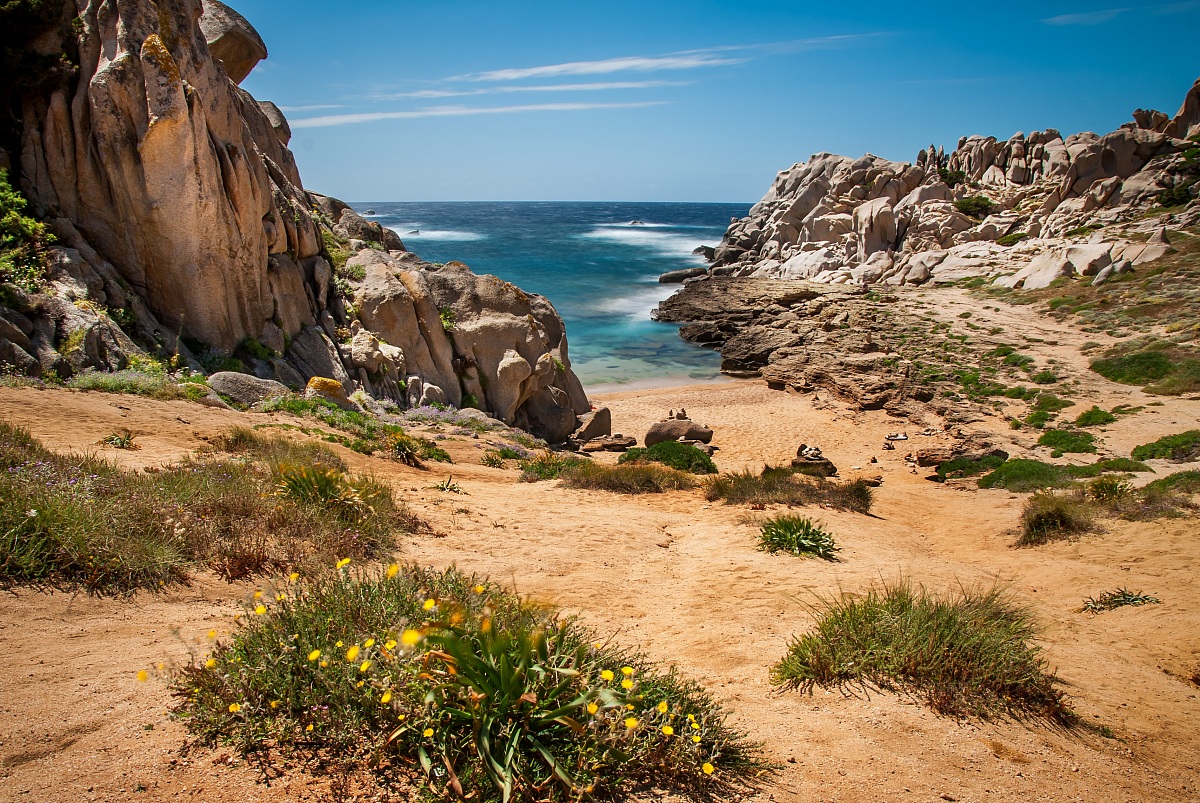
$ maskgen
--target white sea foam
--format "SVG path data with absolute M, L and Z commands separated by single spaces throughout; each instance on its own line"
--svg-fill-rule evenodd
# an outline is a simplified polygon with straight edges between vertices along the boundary
M 486 239 L 487 235 L 481 233 L 465 231 L 424 229 L 417 225 L 407 227 L 399 226 L 392 226 L 388 227 L 405 239 L 448 241 L 455 241 L 460 242 L 481 240 Z
M 646 248 L 662 255 L 692 257 L 699 260 L 691 253 L 703 242 L 698 238 L 687 235 L 660 232 L 644 226 L 630 226 L 626 225 L 614 226 L 607 225 L 597 227 L 581 236 L 588 238 L 605 240 L 626 245 Z
M 635 290 L 629 294 L 606 299 L 595 304 L 593 308 L 598 311 L 629 318 L 633 321 L 640 322 L 649 320 L 651 312 L 664 300 L 677 290 L 677 286 L 655 284 Z

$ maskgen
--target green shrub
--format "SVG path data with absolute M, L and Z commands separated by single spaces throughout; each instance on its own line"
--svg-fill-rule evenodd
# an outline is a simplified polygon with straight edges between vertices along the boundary
M 818 620 L 810 632 L 793 640 L 785 657 L 772 668 L 771 677 L 775 685 L 806 690 L 864 684 L 919 693 L 936 712 L 956 716 L 986 716 L 994 712 L 1042 716 L 1064 724 L 1074 719 L 1036 643 L 1039 634 L 1030 613 L 995 589 L 984 592 L 963 591 L 944 598 L 902 582 L 872 589 L 865 595 L 845 593 L 822 603 L 817 609 Z
M 782 551 L 799 556 L 815 556 L 830 561 L 837 560 L 835 553 L 839 551 L 831 534 L 810 519 L 792 515 L 784 515 L 769 519 L 761 525 L 760 532 L 759 548 L 772 554 Z
M 111 373 L 90 371 L 73 376 L 65 382 L 66 386 L 77 390 L 138 395 L 160 400 L 190 400 L 194 401 L 208 396 L 204 385 L 190 382 L 177 383 L 167 377 L 157 373 L 145 373 L 133 370 L 124 370 Z
M 46 267 L 45 247 L 55 241 L 43 224 L 23 213 L 27 203 L 24 197 L 11 186 L 7 170 L 0 169 L 0 283 L 11 282 L 27 292 L 35 292 L 43 287 Z
M 1143 489 L 1144 492 L 1154 492 L 1158 493 L 1173 492 L 1188 494 L 1200 493 L 1200 471 L 1193 470 L 1174 473 L 1148 483 Z
M 1077 416 L 1075 420 L 1075 424 L 1082 427 L 1103 425 L 1111 423 L 1116 420 L 1116 416 L 1094 405 L 1090 409 L 1085 411 Z
M 269 743 L 295 758 L 315 750 L 342 767 L 370 767 L 386 784 L 419 779 L 422 799 L 438 796 L 449 786 L 454 797 L 485 801 L 619 799 L 651 786 L 689 797 L 730 799 L 768 766 L 741 734 L 727 727 L 725 711 L 698 685 L 649 663 L 639 654 L 616 647 L 580 623 L 460 572 L 393 566 L 377 577 L 338 571 L 266 598 L 263 614 L 248 616 L 229 641 L 175 676 L 181 715 L 194 735 L 209 743 L 225 742 L 250 755 Z
M 281 464 L 274 467 L 276 496 L 334 511 L 340 518 L 352 523 L 360 522 L 373 514 L 372 502 L 379 493 L 378 485 L 369 489 L 365 483 L 355 484 L 342 472 L 337 469 L 307 465 Z
M 441 307 L 439 310 L 439 318 L 444 331 L 450 333 L 454 331 L 456 324 L 456 316 L 454 310 L 449 307 Z
M 194 568 L 207 565 L 228 579 L 329 561 L 333 555 L 372 558 L 393 547 L 395 530 L 412 528 L 412 518 L 394 501 L 390 489 L 368 480 L 351 480 L 370 501 L 370 516 L 349 518 L 342 511 L 290 494 L 277 498 L 273 471 L 261 460 L 197 460 L 147 473 L 127 472 L 94 457 L 56 454 L 42 448 L 26 431 L 0 421 L 0 584 L 66 582 L 100 593 L 150 588 L 185 579 Z M 262 448 L 264 456 L 282 451 L 278 447 L 252 445 L 239 435 L 248 456 Z
M 322 228 L 322 236 L 325 247 L 324 253 L 330 264 L 335 274 L 340 276 L 349 258 L 353 256 L 353 252 L 349 250 L 347 242 L 339 241 L 329 230 Z
M 1175 368 L 1172 358 L 1162 351 L 1152 350 L 1131 353 L 1113 357 L 1094 360 L 1090 364 L 1090 369 L 1111 381 L 1132 385 L 1145 385 L 1166 378 Z
M 1040 393 L 1037 398 L 1034 406 L 1037 411 L 1055 412 L 1074 405 L 1074 402 L 1069 400 L 1060 398 L 1053 394 L 1049 393 Z
M 1200 457 L 1200 429 L 1162 437 L 1153 442 L 1136 446 L 1131 453 L 1134 460 L 1167 459 L 1182 462 L 1192 461 Z
M 980 219 L 984 218 L 991 214 L 996 207 L 995 203 L 984 196 L 977 195 L 963 198 L 954 201 L 953 204 L 956 210 L 963 214 L 973 218 Z
M 965 172 L 961 170 L 950 170 L 946 168 L 939 168 L 938 171 L 939 176 L 944 183 L 951 188 L 961 183 L 966 183 L 967 179 Z
M 1029 380 L 1037 384 L 1053 384 L 1057 382 L 1058 378 L 1054 371 L 1049 369 L 1045 369 L 1031 375 Z
M 495 468 L 503 468 L 505 465 L 505 458 L 500 454 L 498 450 L 486 450 L 483 454 L 480 462 L 483 466 Z
M 1065 453 L 1096 453 L 1095 437 L 1089 433 L 1070 430 L 1049 429 L 1044 431 L 1038 440 L 1038 444 L 1050 447 L 1057 457 Z
M 1160 604 L 1159 600 L 1155 597 L 1137 592 L 1132 592 L 1123 587 L 1112 591 L 1103 592 L 1097 597 L 1090 597 L 1084 600 L 1081 611 L 1095 614 L 1125 606 L 1141 606 L 1149 604 Z
M 1089 530 L 1092 525 L 1092 512 L 1084 501 L 1075 495 L 1056 494 L 1050 491 L 1038 491 L 1027 500 L 1021 515 L 1022 533 L 1017 545 L 1024 546 L 1039 545 L 1055 539 L 1067 537 Z
M 660 493 L 669 490 L 686 490 L 696 487 L 697 483 L 692 474 L 653 463 L 626 463 L 614 466 L 601 465 L 587 461 L 579 461 L 563 469 L 561 477 L 567 487 L 631 494 Z
M 357 445 L 356 451 L 387 450 L 390 436 L 404 436 L 404 427 L 381 421 L 370 413 L 342 409 L 332 402 L 319 398 L 307 399 L 297 396 L 288 395 L 269 399 L 262 403 L 261 408 L 263 412 L 286 412 L 299 417 L 311 418 L 349 435 L 363 442 Z M 334 439 L 350 447 L 353 441 L 347 439 Z
M 981 488 L 1002 488 L 1015 492 L 1026 492 L 1049 487 L 1061 487 L 1070 483 L 1070 479 L 1061 468 L 1038 461 L 1025 459 L 1013 459 L 1007 461 L 991 472 L 980 478 L 978 482 Z
M 996 240 L 997 244 L 1007 247 L 1014 245 L 1030 236 L 1027 232 L 1015 232 L 1001 237 Z
M 717 474 L 717 467 L 708 454 L 693 445 L 674 441 L 664 441 L 645 448 L 631 448 L 620 456 L 617 463 L 636 462 L 657 462 L 679 470 L 697 474 Z
M 1001 466 L 1008 458 L 1003 455 L 988 454 L 980 458 L 959 457 L 938 465 L 935 471 L 940 481 L 944 481 L 948 478 L 957 478 L 975 476 L 989 472 Z
M 1088 483 L 1086 493 L 1089 499 L 1102 505 L 1108 506 L 1118 504 L 1132 497 L 1134 493 L 1132 484 L 1118 477 L 1110 475 L 1105 475 L 1097 478 Z
M 1091 478 L 1107 472 L 1129 473 L 1152 472 L 1151 468 L 1143 463 L 1126 458 L 1113 458 L 1098 461 L 1089 465 L 1079 466 L 1064 466 L 1060 468 L 1069 475 L 1076 478 Z
M 797 474 L 794 468 L 765 466 L 760 475 L 748 470 L 717 475 L 706 482 L 705 495 L 709 501 L 723 501 L 727 504 L 781 504 L 792 506 L 824 504 L 836 509 L 847 510 L 864 514 L 869 513 L 873 500 L 873 488 L 861 479 L 846 482 Z

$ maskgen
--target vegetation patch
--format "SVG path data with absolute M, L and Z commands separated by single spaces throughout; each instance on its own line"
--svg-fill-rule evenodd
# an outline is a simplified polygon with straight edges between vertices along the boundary
M 1013 459 L 1007 461 L 979 479 L 978 483 L 980 488 L 1002 488 L 1015 492 L 1027 492 L 1050 487 L 1060 487 L 1070 484 L 1071 479 L 1061 467 L 1034 460 L 1024 459 Z
M 377 576 L 353 575 L 340 563 L 340 570 L 306 584 L 289 584 L 270 594 L 229 640 L 176 676 L 177 712 L 204 743 L 226 743 L 261 758 L 264 743 L 288 757 L 320 756 L 335 766 L 372 768 L 384 781 L 405 778 L 424 787 L 422 798 L 563 801 L 622 798 L 653 785 L 692 799 L 728 799 L 746 790 L 749 780 L 769 769 L 754 746 L 726 724 L 726 713 L 699 685 L 646 661 L 640 654 L 611 645 L 584 625 L 452 568 L 443 572 L 393 565 Z
M 984 196 L 977 195 L 963 198 L 954 201 L 953 204 L 956 210 L 963 214 L 976 219 L 982 219 L 991 214 L 996 209 L 996 204 Z
M 1154 343 L 1150 349 L 1134 351 L 1118 351 L 1106 357 L 1092 361 L 1090 369 L 1115 382 L 1143 387 L 1145 392 L 1158 395 L 1178 395 L 1200 391 L 1200 356 L 1193 350 L 1173 346 L 1168 343 Z
M 1123 587 L 1115 590 L 1102 592 L 1097 596 L 1084 599 L 1081 611 L 1096 614 L 1126 606 L 1141 606 L 1151 604 L 1160 604 L 1160 600 L 1155 597 L 1138 592 L 1132 592 Z
M 1065 453 L 1095 453 L 1097 449 L 1094 436 L 1089 433 L 1072 430 L 1049 429 L 1044 431 L 1038 440 L 1038 445 L 1049 446 L 1052 450 L 1052 456 L 1057 457 Z
M 1030 236 L 1028 232 L 1013 232 L 1015 233 L 1004 235 L 996 240 L 997 244 L 1006 247 L 1014 245 Z
M 873 501 L 873 488 L 861 479 L 846 482 L 795 474 L 791 468 L 766 466 L 759 475 L 747 470 L 719 475 L 708 480 L 704 490 L 708 501 L 722 501 L 728 504 L 745 504 L 754 505 L 781 504 L 792 506 L 823 504 L 833 508 L 868 514 Z
M 1005 463 L 1008 457 L 998 454 L 990 454 L 977 458 L 961 457 L 939 464 L 935 470 L 939 481 L 943 482 L 948 479 L 975 476 L 992 471 Z
M 692 474 L 657 464 L 632 462 L 611 466 L 584 461 L 579 461 L 563 469 L 560 476 L 567 487 L 631 494 L 660 493 L 670 490 L 686 490 L 696 487 L 698 483 Z
M 1153 442 L 1136 446 L 1131 453 L 1134 460 L 1165 459 L 1181 462 L 1193 461 L 1200 458 L 1200 429 L 1162 437 Z
M 694 445 L 673 441 L 664 441 L 645 448 L 636 447 L 628 450 L 620 456 L 617 463 L 636 462 L 656 462 L 678 470 L 696 474 L 717 474 L 717 467 L 709 455 Z
M 546 450 L 520 461 L 518 465 L 521 470 L 521 481 L 532 482 L 555 479 L 559 478 L 566 469 L 587 462 L 582 458 Z
M 1114 414 L 1104 410 L 1093 404 L 1091 408 L 1079 414 L 1075 420 L 1075 425 L 1081 427 L 1100 426 L 1112 423 L 1116 421 L 1116 417 Z
M 1049 541 L 1070 537 L 1091 529 L 1093 520 L 1093 512 L 1083 499 L 1073 494 L 1057 494 L 1051 491 L 1038 491 L 1027 500 L 1021 515 L 1022 534 L 1018 542 L 1018 546 L 1031 546 L 1043 544 Z
M 781 687 L 805 689 L 868 685 L 917 693 L 939 714 L 987 717 L 995 713 L 1042 716 L 1062 724 L 1072 724 L 1075 718 L 1035 642 L 1039 634 L 1030 613 L 996 589 L 983 592 L 961 591 L 954 595 L 938 596 L 904 582 L 871 589 L 866 595 L 845 593 L 818 605 L 814 630 L 793 640 L 785 657 L 772 668 L 772 681 Z
M 783 515 L 768 519 L 760 527 L 759 549 L 772 554 L 784 552 L 803 557 L 814 556 L 830 561 L 837 561 L 836 554 L 840 550 L 836 545 L 832 534 L 810 519 L 792 515 Z
M 336 457 L 320 447 L 284 446 L 245 430 L 232 432 L 226 443 L 244 454 L 242 459 L 201 459 L 149 472 L 128 472 L 96 457 L 58 454 L 45 449 L 23 429 L 0 421 L 0 583 L 73 583 L 97 593 L 120 592 L 185 580 L 194 567 L 209 566 L 228 579 L 327 562 L 333 555 L 372 558 L 392 548 L 395 530 L 412 529 L 414 519 L 393 498 L 389 487 L 368 478 L 347 476 Z M 315 472 L 334 471 L 340 484 L 353 490 L 362 504 L 348 504 L 322 492 L 283 492 L 280 464 L 285 459 L 312 455 L 302 463 Z
M 202 377 L 188 378 L 178 382 L 161 373 L 132 370 L 124 370 L 110 373 L 90 371 L 72 376 L 63 384 L 76 390 L 137 395 L 159 400 L 185 400 L 196 401 L 207 396 L 208 391 Z
M 1144 486 L 1143 491 L 1160 493 L 1173 492 L 1184 494 L 1191 494 L 1200 493 L 1200 471 L 1190 470 L 1175 473 L 1153 481 Z
M 24 197 L 11 186 L 7 170 L 0 169 L 0 283 L 12 283 L 27 292 L 36 292 L 44 285 L 46 264 L 45 248 L 55 240 L 42 223 L 23 213 L 27 203 Z M 7 62 L 8 48 L 4 48 Z

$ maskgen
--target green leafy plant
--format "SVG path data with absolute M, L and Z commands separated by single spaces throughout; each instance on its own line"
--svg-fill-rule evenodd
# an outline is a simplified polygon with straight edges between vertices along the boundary
M 956 210 L 963 214 L 973 218 L 980 219 L 984 218 L 991 214 L 996 209 L 996 204 L 984 196 L 978 195 L 963 198 L 954 201 L 953 204 Z
M 355 486 L 345 474 L 336 468 L 327 468 L 311 465 L 285 464 L 275 466 L 276 495 L 297 502 L 316 505 L 337 512 L 339 516 L 350 521 L 360 521 L 375 513 L 370 503 L 374 494 L 366 493 L 365 489 Z
M 456 325 L 456 315 L 454 311 L 451 307 L 441 307 L 439 310 L 439 318 L 444 331 L 448 333 L 454 332 Z
M 685 444 L 678 441 L 664 441 L 645 448 L 636 447 L 629 449 L 618 458 L 618 464 L 633 462 L 656 462 L 678 470 L 698 474 L 717 474 L 717 467 L 708 454 L 691 444 Z
M 1091 426 L 1101 426 L 1116 421 L 1116 416 L 1108 411 L 1103 410 L 1094 404 L 1090 409 L 1083 412 L 1078 415 L 1075 420 L 1076 426 L 1086 427 Z
M 1038 491 L 1027 500 L 1021 515 L 1022 532 L 1018 542 L 1018 546 L 1033 546 L 1084 532 L 1092 528 L 1093 515 L 1084 500 L 1072 494 L 1056 494 L 1050 491 Z
M 784 515 L 771 518 L 764 522 L 760 528 L 759 548 L 772 554 L 782 551 L 799 556 L 814 556 L 829 561 L 837 561 L 836 552 L 840 551 L 836 545 L 832 535 L 810 519 L 792 515 Z
M 481 458 L 481 465 L 494 468 L 503 468 L 505 465 L 505 458 L 496 450 L 486 450 Z
M 873 502 L 873 488 L 861 479 L 845 482 L 797 474 L 793 468 L 765 466 L 759 474 L 746 470 L 717 475 L 706 481 L 705 496 L 710 501 L 722 500 L 727 504 L 748 504 L 755 505 L 776 504 L 795 505 L 824 504 L 834 508 L 867 514 Z
M 45 270 L 45 248 L 54 241 L 42 223 L 24 214 L 27 201 L 10 184 L 7 170 L 0 169 L 0 283 L 10 282 L 29 292 L 35 292 L 43 287 Z
M 1106 475 L 1097 478 L 1088 483 L 1086 492 L 1089 499 L 1103 505 L 1110 505 L 1117 504 L 1130 498 L 1134 492 L 1132 484 L 1116 476 Z
M 861 684 L 918 692 L 935 711 L 944 714 L 986 716 L 993 712 L 1041 716 L 1068 725 L 1075 720 L 1035 641 L 1039 635 L 1031 614 L 997 589 L 980 592 L 963 590 L 954 595 L 938 596 L 903 581 L 870 589 L 865 595 L 845 593 L 816 605 L 817 622 L 810 632 L 793 640 L 785 657 L 771 669 L 772 682 L 782 687 L 806 690 Z
M 1002 236 L 996 240 L 997 244 L 1006 247 L 1014 245 L 1030 236 L 1027 232 L 1016 232 Z
M 433 489 L 444 492 L 459 494 L 464 494 L 467 492 L 457 483 L 453 479 L 451 474 L 444 480 L 440 481 L 433 486 Z
M 113 432 L 101 439 L 98 443 L 102 445 L 106 445 L 125 450 L 137 450 L 141 447 L 133 441 L 137 435 L 129 429 L 124 429 Z
M 1089 433 L 1072 430 L 1049 429 L 1044 431 L 1038 440 L 1038 444 L 1050 447 L 1053 451 L 1053 456 L 1057 457 L 1065 453 L 1096 453 L 1095 437 Z
M 1200 428 L 1172 435 L 1165 436 L 1155 441 L 1135 447 L 1131 453 L 1134 460 L 1165 459 L 1183 462 L 1200 459 Z
M 1095 614 L 1125 606 L 1141 606 L 1151 604 L 1160 604 L 1160 600 L 1155 597 L 1137 592 L 1132 592 L 1123 587 L 1115 590 L 1103 592 L 1096 597 L 1090 597 L 1084 600 L 1081 611 Z

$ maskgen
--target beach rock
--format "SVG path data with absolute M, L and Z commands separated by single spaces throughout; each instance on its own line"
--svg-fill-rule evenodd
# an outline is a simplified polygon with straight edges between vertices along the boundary
M 662 274 L 659 278 L 659 282 L 664 284 L 675 283 L 681 283 L 686 279 L 703 276 L 707 275 L 709 269 L 701 267 L 694 267 L 671 271 Z
M 286 386 L 276 381 L 264 379 L 238 372 L 217 372 L 209 376 L 207 380 L 208 386 L 218 393 L 242 405 L 249 406 L 270 398 L 289 395 L 290 391 Z
M 362 412 L 362 408 L 349 398 L 341 382 L 327 377 L 314 376 L 309 379 L 304 392 L 304 399 L 321 399 L 332 403 L 345 410 Z
M 606 407 L 599 407 L 594 410 L 583 414 L 578 417 L 578 425 L 571 437 L 577 440 L 590 441 L 609 436 L 611 432 L 611 411 Z
M 649 447 L 660 442 L 684 439 L 698 441 L 706 444 L 711 442 L 714 433 L 710 428 L 689 420 L 672 419 L 672 420 L 657 422 L 651 426 L 643 440 L 644 446 Z
M 818 447 L 802 444 L 798 447 L 796 457 L 791 460 L 791 466 L 796 472 L 810 476 L 829 477 L 837 476 L 838 471 L 833 462 L 824 456 Z

